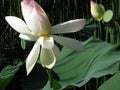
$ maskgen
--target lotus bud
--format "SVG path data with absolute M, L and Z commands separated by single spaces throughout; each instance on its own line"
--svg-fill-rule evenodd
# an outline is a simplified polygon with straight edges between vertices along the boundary
M 100 4 L 95 3 L 94 1 L 90 1 L 91 13 L 91 14 L 96 20 L 101 21 L 103 18 L 103 16 L 105 12 L 104 6 Z

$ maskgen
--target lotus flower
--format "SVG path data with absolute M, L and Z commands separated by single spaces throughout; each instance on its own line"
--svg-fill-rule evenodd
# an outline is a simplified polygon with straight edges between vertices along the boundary
M 82 44 L 78 41 L 73 39 L 63 37 L 55 35 L 55 34 L 60 33 L 69 33 L 78 31 L 84 27 L 86 20 L 84 19 L 78 19 L 72 20 L 58 24 L 54 26 L 51 26 L 48 18 L 46 14 L 39 4 L 33 0 L 23 0 L 21 3 L 22 12 L 25 22 L 21 19 L 17 17 L 13 16 L 6 16 L 5 18 L 7 22 L 8 22 L 10 26 L 18 32 L 20 33 L 19 36 L 22 39 L 30 41 L 36 41 L 26 60 L 26 65 L 27 75 L 30 73 L 34 66 L 39 56 L 39 52 L 40 54 L 40 58 L 41 64 L 42 66 L 47 68 L 50 69 L 54 66 L 58 56 L 59 56 L 59 52 L 60 52 L 58 47 L 54 44 L 54 40 L 58 43 L 66 47 L 68 47 L 77 50 L 82 50 L 83 48 Z

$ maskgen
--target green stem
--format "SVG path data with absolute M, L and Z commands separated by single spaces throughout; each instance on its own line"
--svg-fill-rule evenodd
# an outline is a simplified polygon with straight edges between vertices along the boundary
M 94 37 L 97 37 L 97 31 L 96 30 L 98 29 L 95 29 L 94 32 Z M 95 20 L 94 19 L 94 24 L 96 24 Z
M 105 40 L 108 41 L 109 41 L 109 30 L 108 25 L 107 23 L 106 33 Z
M 98 36 L 100 39 L 102 36 L 102 31 L 101 26 L 101 22 L 98 22 L 99 27 L 99 31 Z
M 46 69 L 49 81 L 52 83 L 52 74 L 50 69 Z
M 96 80 L 96 90 L 98 88 L 99 84 L 99 82 L 97 78 Z
M 61 87 L 59 83 L 54 79 L 52 73 L 50 69 L 46 69 L 50 83 L 50 87 L 54 90 L 59 90 Z

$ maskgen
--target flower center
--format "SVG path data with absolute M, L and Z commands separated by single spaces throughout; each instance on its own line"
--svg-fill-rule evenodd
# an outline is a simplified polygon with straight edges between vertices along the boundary
M 46 37 L 50 34 L 44 33 L 43 33 L 39 36 L 44 37 Z
M 41 37 L 47 37 L 51 34 L 51 30 L 43 30 L 40 36 Z

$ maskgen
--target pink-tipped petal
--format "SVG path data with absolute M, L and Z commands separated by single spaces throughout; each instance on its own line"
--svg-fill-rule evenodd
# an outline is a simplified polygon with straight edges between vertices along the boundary
M 91 0 L 90 2 L 90 6 L 92 6 L 94 3 L 95 2 Z
M 25 20 L 28 25 L 28 26 L 33 30 L 31 31 L 36 30 L 34 31 L 36 35 L 36 31 L 37 33 L 39 31 L 40 33 L 42 28 L 42 33 L 46 33 L 46 34 L 50 33 L 51 28 L 48 18 L 46 14 L 39 4 L 33 0 L 30 0 L 29 2 L 26 0 L 27 2 L 26 4 L 25 1 L 21 2 L 21 4 L 23 16 Z M 32 23 L 32 27 L 31 25 L 31 22 L 33 22 L 36 21 L 36 23 Z M 33 29 L 33 26 L 35 28 L 35 25 L 37 29 L 36 29 L 37 30 Z M 34 12 L 34 10 L 35 8 L 36 12 Z M 33 14 L 30 13 L 32 13 L 33 11 Z M 36 24 L 37 22 L 37 26 Z
M 31 31 L 36 35 L 40 35 L 42 31 L 41 23 L 39 19 L 40 19 L 38 14 L 35 8 L 34 8 L 32 12 L 31 13 L 31 17 L 30 17 L 28 22 L 27 20 L 27 24 Z
M 33 10 L 33 8 L 29 6 L 29 3 L 32 1 L 30 0 L 29 1 L 29 2 L 28 4 L 28 0 L 23 0 L 21 3 L 21 7 L 23 16 L 27 24 L 29 23 L 29 19 L 31 18 L 31 14 Z
M 33 0 L 23 0 L 23 2 L 28 4 L 32 1 L 35 1 Z

